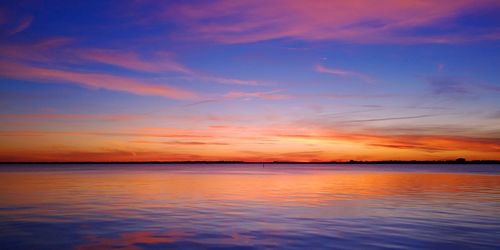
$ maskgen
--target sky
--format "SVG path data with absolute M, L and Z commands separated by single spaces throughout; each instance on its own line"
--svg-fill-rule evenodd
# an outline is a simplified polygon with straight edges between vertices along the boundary
M 195 161 L 200 160 L 277 161 L 417 160 L 478 159 L 500 159 L 500 0 L 381 0 L 325 1 L 291 0 L 187 1 L 116 0 L 105 1 L 19 0 L 0 2 L 0 161 Z

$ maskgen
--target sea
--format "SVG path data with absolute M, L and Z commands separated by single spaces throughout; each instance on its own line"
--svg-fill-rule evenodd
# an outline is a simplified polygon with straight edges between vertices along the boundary
M 0 166 L 0 249 L 222 249 L 500 249 L 500 165 L 443 164 L 202 164 L 4 164 Z

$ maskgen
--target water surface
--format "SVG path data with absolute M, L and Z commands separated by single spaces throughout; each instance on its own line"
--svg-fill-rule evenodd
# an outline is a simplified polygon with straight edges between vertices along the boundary
M 240 164 L 224 165 L 145 165 L 0 165 L 0 249 L 247 249 L 473 249 L 495 249 L 500 247 L 500 165 L 265 165 Z

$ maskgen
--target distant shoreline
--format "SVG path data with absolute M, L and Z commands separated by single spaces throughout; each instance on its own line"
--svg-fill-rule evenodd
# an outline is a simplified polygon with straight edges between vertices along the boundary
M 66 162 L 0 162 L 0 165 L 15 164 L 348 164 L 346 165 L 353 164 L 500 164 L 500 160 L 475 160 L 467 161 L 460 159 L 455 160 L 424 161 L 413 160 L 405 161 L 398 160 L 376 161 L 339 161 L 317 162 L 304 162 L 282 161 L 260 162 L 232 161 L 143 161 L 121 162 L 97 162 L 92 161 Z

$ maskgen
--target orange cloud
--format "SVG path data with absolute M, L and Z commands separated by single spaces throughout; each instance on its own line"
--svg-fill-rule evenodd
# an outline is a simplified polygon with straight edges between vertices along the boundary
M 18 130 L 0 131 L 0 136 L 9 137 L 34 137 L 45 136 L 49 137 L 54 136 L 73 137 L 78 136 L 85 136 L 108 137 L 145 137 L 168 138 L 184 138 L 207 139 L 214 138 L 214 136 L 209 133 L 205 133 L 203 130 L 173 129 L 164 128 L 160 129 L 145 129 L 129 131 L 111 132 L 106 132 L 84 131 L 79 132 L 63 131 L 51 131 L 29 130 Z
M 131 143 L 146 144 L 157 144 L 174 145 L 181 146 L 186 145 L 190 146 L 197 145 L 230 145 L 227 143 L 215 142 L 211 142 L 191 141 L 131 141 Z
M 85 73 L 79 72 L 45 68 L 25 65 L 10 62 L 0 61 L 0 76 L 6 77 L 11 79 L 26 80 L 42 82 L 48 82 L 71 83 L 90 88 L 127 92 L 139 95 L 152 96 L 160 96 L 175 99 L 190 99 L 195 97 L 195 94 L 189 91 L 183 90 L 168 86 L 149 83 L 133 78 L 127 78 L 108 74 L 96 73 Z
M 436 135 L 413 135 L 409 134 L 401 135 L 381 134 L 374 132 L 370 133 L 331 131 L 312 131 L 308 133 L 285 133 L 278 131 L 274 131 L 272 135 L 279 137 L 328 141 L 338 141 L 351 142 L 363 144 L 368 146 L 379 147 L 420 150 L 427 151 L 445 151 L 462 150 L 484 152 L 500 152 L 500 138 L 487 138 L 460 136 Z
M 82 161 L 95 160 L 138 161 L 167 160 L 235 160 L 258 161 L 266 160 L 299 161 L 322 161 L 355 159 L 372 160 L 403 159 L 453 159 L 457 157 L 465 157 L 469 159 L 496 159 L 500 151 L 500 139 L 483 137 L 419 134 L 390 134 L 374 130 L 368 131 L 344 131 L 336 129 L 320 129 L 308 126 L 281 126 L 275 125 L 246 127 L 226 125 L 216 125 L 198 129 L 190 128 L 181 129 L 173 128 L 147 128 L 131 130 L 111 131 L 47 131 L 33 130 L 19 131 L 13 130 L 0 132 L 1 141 L 0 146 L 3 152 L 0 156 L 0 160 L 15 160 L 24 157 L 41 160 L 78 160 Z M 21 142 L 30 139 L 30 146 Z M 61 145 L 58 149 L 53 147 L 54 143 Z

